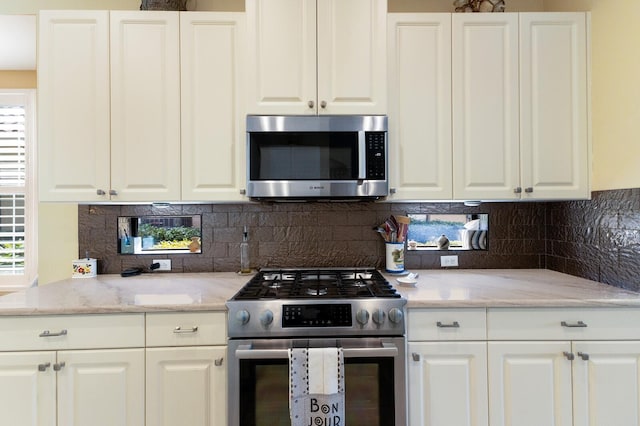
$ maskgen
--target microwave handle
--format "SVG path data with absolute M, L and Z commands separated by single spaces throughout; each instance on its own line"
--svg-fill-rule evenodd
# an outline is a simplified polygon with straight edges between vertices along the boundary
M 373 348 L 369 347 L 355 348 L 343 348 L 343 354 L 345 358 L 362 357 L 396 357 L 398 354 L 398 348 L 393 343 L 382 343 L 381 347 Z M 235 354 L 236 358 L 241 359 L 277 359 L 288 358 L 288 349 L 252 349 L 250 345 L 241 345 L 236 349 Z
M 359 167 L 358 172 L 358 179 L 363 180 L 367 178 L 366 169 L 366 163 L 367 159 L 366 150 L 366 131 L 358 131 L 358 163 Z

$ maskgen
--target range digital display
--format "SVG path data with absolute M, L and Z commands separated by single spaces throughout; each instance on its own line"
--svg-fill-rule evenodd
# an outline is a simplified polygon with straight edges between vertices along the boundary
M 288 305 L 283 305 L 282 324 L 282 328 L 291 327 L 348 327 L 352 326 L 352 313 L 350 304 L 316 304 L 312 305 L 306 304 L 292 304 Z

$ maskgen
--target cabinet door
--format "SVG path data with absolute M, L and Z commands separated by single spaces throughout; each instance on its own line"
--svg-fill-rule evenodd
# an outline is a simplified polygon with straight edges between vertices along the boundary
M 39 196 L 41 201 L 106 201 L 110 187 L 110 129 L 109 56 L 109 16 L 107 11 L 43 11 L 39 12 L 38 51 L 38 104 Z
M 245 187 L 245 118 L 243 110 L 245 41 L 245 19 L 243 13 L 198 13 L 181 13 L 181 80 L 182 200 L 195 201 L 238 201 L 244 198 L 239 191 Z
M 227 426 L 226 369 L 226 347 L 212 347 L 153 348 L 146 351 L 147 373 L 146 385 L 147 393 L 146 419 L 148 424 L 153 425 L 180 426 L 184 425 L 197 426 Z
M 116 201 L 174 201 L 180 199 L 180 103 L 179 16 L 177 12 L 138 11 L 112 11 L 110 19 L 111 35 L 111 111 L 112 123 L 111 146 L 111 185 L 116 194 L 110 198 Z
M 587 56 L 586 13 L 520 13 L 520 94 L 521 98 L 520 120 L 522 169 L 521 176 L 524 198 L 589 198 L 589 159 L 587 95 Z
M 392 192 L 389 200 L 442 199 L 452 199 L 451 80 L 451 14 L 407 14 L 390 14 L 388 19 L 389 33 L 388 45 L 389 59 L 389 145 L 391 181 Z
M 488 342 L 488 373 L 490 425 L 495 426 L 538 426 L 543 425 L 572 426 L 572 418 L 571 361 L 563 354 L 571 352 L 571 343 L 561 342 Z
M 51 366 L 56 362 L 55 352 L 14 352 L 10 353 L 0 353 L 0 424 L 16 426 L 56 426 L 56 375 Z
M 248 93 L 247 112 L 251 114 L 316 114 L 316 0 L 246 0 L 246 7 L 248 38 Z
M 144 349 L 123 349 L 113 350 L 58 351 L 58 364 L 64 363 L 58 374 L 58 424 L 68 426 L 82 425 L 103 426 L 139 426 L 144 424 L 144 406 L 145 396 L 144 379 L 145 375 L 144 356 Z
M 516 199 L 520 196 L 513 191 L 519 187 L 519 118 L 518 45 L 518 14 L 512 13 L 486 14 L 461 14 L 453 14 L 452 57 L 453 129 L 454 198 L 467 200 L 484 199 Z
M 387 114 L 386 41 L 386 24 L 387 0 L 318 0 L 317 26 L 318 59 L 318 111 L 322 114 Z
M 452 426 L 479 426 L 488 424 L 487 371 L 487 351 L 485 342 L 443 342 L 425 343 L 409 342 L 407 351 L 411 354 L 408 364 L 409 425 L 436 426 L 443 425 Z
M 574 397 L 574 410 L 575 424 L 583 426 L 613 425 L 628 426 L 640 424 L 640 341 L 611 341 L 609 342 L 575 342 L 573 346 L 576 357 L 573 363 Z

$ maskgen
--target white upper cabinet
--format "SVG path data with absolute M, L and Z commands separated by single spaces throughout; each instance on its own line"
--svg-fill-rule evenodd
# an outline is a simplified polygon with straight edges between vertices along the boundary
M 588 88 L 588 68 L 587 15 L 583 13 L 520 13 L 520 120 L 521 180 L 524 198 L 546 199 L 561 198 L 589 198 Z
M 386 18 L 387 2 L 383 0 L 247 0 L 246 9 L 248 24 L 249 73 L 248 82 L 248 113 L 267 114 L 386 114 Z
M 39 198 L 43 201 L 98 201 L 107 199 L 110 186 L 110 95 L 109 72 L 109 15 L 107 11 L 66 11 L 41 11 L 39 15 L 38 64 L 38 102 Z
M 418 200 L 429 199 L 452 199 L 451 82 L 451 14 L 412 14 L 389 14 L 388 23 L 389 126 L 389 150 L 391 194 L 388 199 Z
M 180 85 L 179 12 L 127 11 L 112 11 L 110 20 L 111 34 L 111 150 L 112 154 L 111 179 L 116 201 L 165 201 L 180 200 L 181 183 L 180 158 Z
M 461 13 L 452 15 L 453 23 L 452 49 L 453 53 L 453 129 L 454 199 L 514 199 L 519 197 L 513 191 L 519 185 L 519 103 L 518 58 L 518 13 L 468 14 Z
M 241 200 L 245 197 L 241 193 L 245 183 L 245 145 L 244 82 L 243 78 L 245 66 L 245 18 L 243 13 L 194 12 L 180 14 L 181 50 L 182 178 L 182 199 L 190 201 Z
M 504 14 L 453 14 L 453 127 L 454 199 L 506 200 L 511 199 L 561 199 L 590 198 L 589 130 L 588 125 L 588 45 L 587 30 L 589 15 L 585 13 L 508 13 Z

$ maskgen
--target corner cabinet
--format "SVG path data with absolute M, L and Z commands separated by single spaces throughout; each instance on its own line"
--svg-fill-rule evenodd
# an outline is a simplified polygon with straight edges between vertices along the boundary
M 247 112 L 251 114 L 386 114 L 386 23 L 387 1 L 381 0 L 247 0 L 246 5 L 248 24 L 249 65 Z
M 241 190 L 244 186 L 244 134 L 243 87 L 245 30 L 243 13 L 223 13 L 136 11 L 63 11 L 40 11 L 38 58 L 39 135 L 39 196 L 41 201 L 95 202 L 100 201 L 128 202 L 171 201 L 237 201 L 242 199 Z
M 503 14 L 453 14 L 453 129 L 454 199 L 527 199 L 590 198 L 589 188 L 588 69 L 589 43 L 587 33 L 589 15 L 585 13 L 507 13 Z

